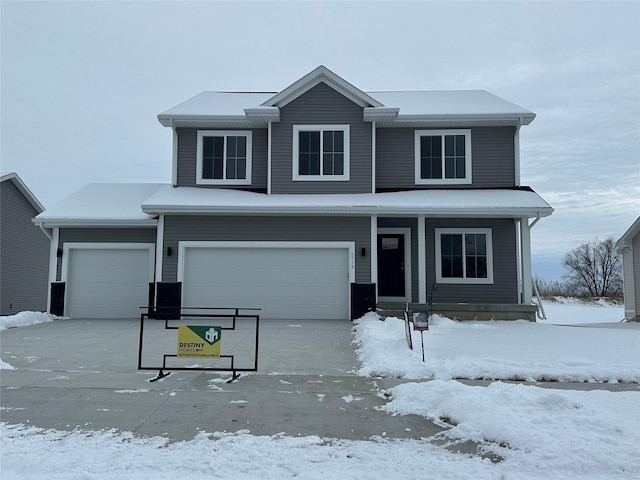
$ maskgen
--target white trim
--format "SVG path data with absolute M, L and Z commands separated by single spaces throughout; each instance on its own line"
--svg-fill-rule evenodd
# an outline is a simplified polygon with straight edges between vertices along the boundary
M 419 303 L 424 304 L 427 302 L 427 293 L 428 289 L 427 285 L 426 266 L 426 221 L 424 216 L 418 217 L 418 252 L 417 250 L 418 258 L 418 281 Z
M 384 234 L 400 234 L 404 235 L 404 251 L 405 257 L 404 261 L 405 283 L 405 295 L 401 297 L 379 296 L 377 300 L 381 301 L 392 302 L 403 301 L 410 302 L 412 299 L 412 293 L 411 274 L 412 270 L 411 257 L 411 228 L 407 227 L 391 228 L 382 227 L 377 229 L 376 240 L 376 247 L 377 245 L 377 235 Z M 376 284 L 377 282 L 377 275 L 376 277 Z
M 340 125 L 293 125 L 292 172 L 292 181 L 349 181 L 350 177 L 350 125 L 346 124 Z M 344 133 L 343 156 L 343 175 L 326 175 L 321 173 L 320 175 L 303 175 L 299 174 L 299 132 L 304 131 L 316 131 L 320 132 L 320 166 L 321 172 L 323 165 L 323 137 L 322 132 L 327 130 L 336 131 L 341 131 Z
M 378 229 L 377 226 L 378 220 L 376 216 L 371 216 L 370 221 L 370 256 L 371 268 L 370 266 L 371 273 L 370 278 L 370 282 L 376 285 L 376 298 L 377 300 L 378 284 L 378 270 L 377 241 L 377 233 Z
M 178 262 L 177 281 L 181 283 L 184 279 L 184 261 L 186 248 L 261 248 L 265 249 L 272 248 L 303 249 L 323 248 L 348 249 L 350 261 L 349 268 L 349 283 L 355 282 L 355 242 L 308 242 L 286 241 L 179 241 L 178 246 Z
M 267 148 L 268 146 L 267 167 L 267 194 L 272 194 L 272 124 L 271 120 L 268 124 L 267 132 L 268 136 L 268 143 Z
M 516 268 L 518 287 L 518 303 L 523 304 L 523 281 L 522 268 L 523 264 L 522 249 L 522 226 L 524 221 L 528 223 L 528 219 L 526 217 L 523 219 L 516 219 L 515 223 L 516 231 Z
M 252 130 L 197 130 L 197 137 L 196 162 L 196 184 L 201 185 L 251 185 L 252 175 Z M 205 137 L 225 137 L 223 159 L 223 179 L 208 179 L 202 178 L 202 170 L 203 164 L 202 139 Z M 226 179 L 227 162 L 226 147 L 226 136 L 242 136 L 246 137 L 246 179 Z
M 372 127 L 372 147 L 371 174 L 372 179 L 371 192 L 375 194 L 376 190 L 376 123 L 375 121 L 371 123 Z
M 515 168 L 515 186 L 521 186 L 521 176 L 520 167 L 521 169 L 520 160 L 520 139 L 519 134 L 521 126 L 517 125 L 515 130 L 514 139 L 514 146 Z
M 173 134 L 172 138 L 172 185 L 177 187 L 178 183 L 178 136 L 176 128 L 172 127 Z
M 163 259 L 164 251 L 164 237 L 165 215 L 159 215 L 157 227 L 157 233 L 155 250 L 155 282 L 162 282 Z
M 436 283 L 459 284 L 493 284 L 493 261 L 492 228 L 435 228 L 435 255 L 436 277 Z M 442 278 L 441 253 L 441 245 L 440 236 L 443 234 L 486 234 L 486 240 L 487 272 L 487 278 Z M 463 251 L 463 271 L 466 271 L 466 264 L 464 260 L 464 249 L 465 243 L 463 239 L 462 243 Z
M 16 172 L 10 172 L 12 173 L 5 174 L 0 177 L 0 183 L 6 181 L 11 180 L 19 191 L 32 206 L 36 210 L 37 214 L 41 213 L 46 210 L 43 205 L 39 201 L 27 186 L 22 180 Z
M 48 277 L 47 302 L 47 312 L 50 313 L 51 297 L 51 284 L 56 281 L 57 275 L 57 251 L 59 244 L 59 228 L 52 228 L 52 238 L 50 242 L 49 266 Z
M 526 217 L 520 221 L 521 229 L 521 245 L 522 267 L 522 287 L 523 291 L 522 298 L 522 303 L 529 306 L 532 302 L 532 278 L 531 255 L 531 249 L 530 226 Z
M 63 257 L 61 277 L 61 281 L 65 282 L 67 281 L 69 257 L 70 250 L 90 249 L 99 250 L 97 249 L 116 250 L 131 250 L 133 249 L 148 250 L 149 256 L 149 261 L 148 278 L 150 282 L 153 281 L 154 267 L 155 244 L 151 243 L 101 243 L 79 242 L 65 242 L 63 248 Z
M 450 129 L 448 130 L 416 130 L 414 136 L 414 177 L 416 185 L 433 185 L 472 184 L 472 154 L 471 133 L 471 129 Z M 440 179 L 425 179 L 421 178 L 420 143 L 421 136 L 440 136 L 442 144 L 442 173 L 443 177 Z M 465 178 L 445 178 L 445 135 L 465 135 Z

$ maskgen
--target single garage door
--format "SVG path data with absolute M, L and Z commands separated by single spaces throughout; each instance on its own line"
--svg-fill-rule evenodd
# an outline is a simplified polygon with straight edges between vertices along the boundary
M 149 284 L 152 279 L 152 247 L 142 248 L 66 248 L 67 267 L 63 274 L 63 279 L 66 283 L 65 315 L 74 318 L 138 318 L 141 312 L 139 307 L 147 305 Z
M 182 254 L 183 307 L 261 307 L 260 318 L 273 319 L 349 319 L 349 291 L 350 275 L 349 248 L 319 248 L 262 247 L 185 247 Z

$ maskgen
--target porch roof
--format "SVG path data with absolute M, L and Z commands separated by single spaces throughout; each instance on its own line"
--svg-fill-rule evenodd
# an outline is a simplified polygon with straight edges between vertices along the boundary
M 554 211 L 547 202 L 530 188 L 504 189 L 430 189 L 381 193 L 347 194 L 268 194 L 230 189 L 190 187 L 175 187 L 164 185 L 142 203 L 142 211 L 150 215 L 165 214 L 267 215 L 310 215 L 389 216 L 470 217 L 533 217 L 549 215 Z

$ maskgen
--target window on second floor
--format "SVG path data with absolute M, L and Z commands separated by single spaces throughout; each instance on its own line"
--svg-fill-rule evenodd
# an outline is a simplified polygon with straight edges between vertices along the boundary
M 420 130 L 415 132 L 415 184 L 471 184 L 471 131 L 467 129 L 459 130 Z
M 491 229 L 463 229 L 456 228 L 452 229 L 435 229 L 436 261 L 436 283 L 465 283 L 488 284 L 493 283 L 492 239 Z
M 197 136 L 197 161 L 196 184 L 203 184 L 251 185 L 252 131 L 230 131 L 200 130 Z
M 350 155 L 349 125 L 294 125 L 293 130 L 293 180 L 302 181 L 349 181 L 349 159 Z

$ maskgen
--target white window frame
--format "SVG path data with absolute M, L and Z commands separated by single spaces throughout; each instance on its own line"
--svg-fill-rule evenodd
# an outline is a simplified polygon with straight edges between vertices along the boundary
M 493 253 L 492 228 L 435 228 L 435 255 L 436 283 L 451 284 L 493 284 Z M 441 236 L 444 234 L 459 234 L 463 236 L 466 234 L 482 234 L 486 235 L 487 277 L 487 278 L 466 278 L 465 244 L 464 237 L 462 242 L 463 268 L 464 277 L 460 278 L 442 277 L 441 250 Z
M 197 130 L 197 137 L 196 175 L 196 184 L 203 185 L 251 185 L 252 171 L 252 131 L 248 130 Z M 246 137 L 246 179 L 226 179 L 227 162 L 226 153 L 226 140 L 224 145 L 223 179 L 206 179 L 202 177 L 203 159 L 203 137 L 226 137 L 229 136 L 242 136 Z
M 350 177 L 350 125 L 293 125 L 293 137 L 292 174 L 293 181 L 349 181 Z M 320 132 L 320 166 L 321 172 L 323 165 L 323 137 L 322 132 L 328 130 L 344 132 L 344 140 L 343 175 L 326 175 L 321 173 L 320 175 L 303 175 L 299 174 L 299 133 L 303 131 L 316 131 Z
M 471 129 L 450 129 L 448 130 L 415 130 L 415 185 L 467 184 L 472 184 Z M 422 136 L 440 136 L 442 143 L 442 168 L 443 178 L 437 179 L 425 179 L 421 178 L 421 159 L 420 140 Z M 465 178 L 445 178 L 445 152 L 444 143 L 446 135 L 465 135 Z

